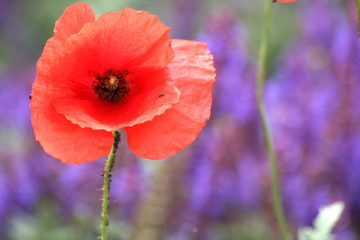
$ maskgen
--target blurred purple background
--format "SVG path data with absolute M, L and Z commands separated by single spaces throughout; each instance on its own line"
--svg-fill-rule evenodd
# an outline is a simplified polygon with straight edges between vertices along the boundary
M 139 159 L 126 148 L 126 139 L 121 145 L 114 172 L 111 193 L 110 239 L 147 240 L 277 239 L 278 234 L 271 206 L 270 179 L 255 102 L 256 58 L 261 28 L 262 3 L 250 1 L 232 1 L 178 0 L 167 2 L 157 0 L 145 2 L 140 0 L 107 3 L 99 0 L 92 3 L 98 11 L 117 10 L 126 5 L 156 13 L 172 30 L 171 35 L 175 38 L 193 39 L 206 42 L 215 59 L 217 81 L 214 87 L 212 117 L 197 139 L 193 144 L 170 159 L 159 161 Z M 335 230 L 338 239 L 349 240 L 360 239 L 360 69 L 360 41 L 357 34 L 355 3 L 323 0 L 301 1 L 297 3 L 287 4 L 276 3 L 269 77 L 265 86 L 266 104 L 270 117 L 276 151 L 280 164 L 285 211 L 294 234 L 299 227 L 311 225 L 321 206 L 337 201 L 345 201 L 345 211 Z M 29 96 L 35 75 L 35 65 L 45 42 L 51 35 L 55 21 L 72 1 L 16 0 L 0 0 L 0 238 L 12 240 L 22 239 L 47 240 L 95 239 L 99 227 L 103 159 L 77 166 L 63 164 L 45 154 L 34 138 L 30 121 Z

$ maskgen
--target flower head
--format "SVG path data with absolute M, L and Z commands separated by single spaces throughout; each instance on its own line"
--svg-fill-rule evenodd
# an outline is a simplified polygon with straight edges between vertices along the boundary
M 286 3 L 298 1 L 296 0 L 278 0 L 280 2 Z M 273 0 L 273 2 L 276 2 L 277 0 Z
M 212 56 L 203 43 L 193 41 L 169 39 L 168 34 L 170 30 L 156 16 L 146 12 L 126 8 L 119 12 L 109 12 L 96 19 L 93 11 L 87 3 L 77 3 L 68 7 L 56 23 L 53 37 L 49 39 L 37 64 L 37 77 L 33 85 L 31 105 L 32 121 L 36 138 L 41 144 L 46 152 L 64 162 L 77 164 L 94 160 L 107 154 L 112 146 L 112 136 L 111 131 L 123 128 L 127 134 L 130 149 L 139 156 L 152 159 L 160 159 L 168 157 L 192 143 L 210 116 L 212 85 L 215 79 L 215 71 Z

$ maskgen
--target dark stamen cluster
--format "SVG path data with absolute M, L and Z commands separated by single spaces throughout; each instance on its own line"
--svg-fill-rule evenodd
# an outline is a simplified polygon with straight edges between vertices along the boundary
M 96 93 L 98 98 L 111 102 L 113 104 L 124 100 L 131 90 L 128 86 L 130 82 L 125 79 L 130 73 L 126 70 L 118 70 L 110 69 L 101 74 L 96 74 L 95 77 L 96 80 L 93 83 L 93 88 Z

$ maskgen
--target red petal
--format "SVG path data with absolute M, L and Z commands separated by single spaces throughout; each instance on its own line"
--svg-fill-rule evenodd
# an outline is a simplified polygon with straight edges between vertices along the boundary
M 146 122 L 161 114 L 178 101 L 179 93 L 178 89 L 172 85 L 166 66 L 173 58 L 173 53 L 168 36 L 169 29 L 162 24 L 157 17 L 146 12 L 126 8 L 117 14 L 112 12 L 102 15 L 96 22 L 84 25 L 79 34 L 72 35 L 67 42 L 67 53 L 63 55 L 63 59 L 52 71 L 51 84 L 55 84 L 53 93 L 55 108 L 61 113 L 65 115 L 67 119 L 83 127 L 89 127 L 93 129 L 103 129 L 109 131 Z M 126 101 L 114 104 L 97 98 L 96 94 L 93 88 L 94 77 L 96 73 L 100 74 L 110 69 L 127 70 L 133 74 L 131 78 L 131 93 L 126 97 Z M 165 97 L 159 98 L 159 94 L 165 94 Z
M 81 29 L 85 23 L 95 22 L 95 14 L 89 4 L 85 3 L 75 3 L 70 6 L 65 10 L 63 15 L 59 18 L 55 24 L 54 32 L 54 36 L 63 40 L 67 39 L 70 35 L 78 33 Z
M 170 156 L 192 143 L 196 138 L 210 116 L 210 111 L 212 99 L 211 95 L 213 82 L 215 81 L 215 70 L 213 66 L 213 58 L 207 49 L 205 44 L 193 41 L 179 40 L 172 40 L 172 46 L 175 52 L 175 58 L 169 67 L 171 71 L 171 76 L 175 79 L 175 84 L 181 91 L 179 102 L 175 104 L 163 114 L 156 117 L 151 121 L 131 127 L 124 128 L 128 135 L 128 140 L 129 148 L 138 156 L 151 159 L 162 159 Z
M 298 0 L 278 0 L 281 2 L 285 3 L 294 2 Z
M 52 156 L 61 160 L 62 162 L 74 164 L 79 164 L 91 161 L 109 154 L 113 140 L 112 134 L 110 132 L 93 130 L 88 128 L 82 128 L 77 125 L 70 122 L 62 115 L 57 112 L 51 102 L 47 86 L 41 78 L 37 78 L 33 85 L 31 104 L 30 105 L 32 114 L 31 117 L 32 122 L 36 139 L 40 142 L 45 152 Z
M 125 7 L 121 12 L 109 12 L 100 16 L 95 22 L 85 25 L 78 34 L 74 35 L 68 40 L 67 45 L 68 54 L 65 57 L 65 61 L 76 58 L 78 67 L 88 70 L 100 72 L 109 68 L 121 68 L 131 70 L 139 68 L 162 68 L 172 61 L 174 53 L 171 47 L 171 40 L 168 36 L 170 29 L 163 24 L 156 16 L 144 11 L 139 11 Z
M 50 38 L 47 42 L 41 57 L 37 64 L 37 70 L 38 76 L 33 85 L 31 105 L 30 103 L 32 114 L 32 122 L 36 138 L 41 144 L 47 153 L 67 163 L 82 164 L 80 163 L 91 161 L 108 154 L 112 144 L 112 134 L 105 131 L 97 131 L 87 128 L 81 128 L 77 125 L 73 124 L 55 110 L 51 100 L 52 92 L 50 76 L 52 75 L 51 70 L 59 61 L 64 50 L 65 40 L 70 36 L 79 32 L 84 24 L 95 21 L 94 13 L 88 4 L 84 3 L 79 3 L 69 6 L 55 24 L 54 37 Z
M 95 15 L 93 11 L 89 5 L 85 3 L 76 3 L 66 8 L 63 14 L 57 21 L 55 24 L 54 33 L 54 37 L 50 38 L 47 42 L 45 46 L 42 54 L 37 64 L 37 73 L 43 75 L 47 76 L 51 76 L 50 70 L 59 62 L 60 58 L 64 51 L 65 40 L 70 36 L 79 32 L 85 23 L 87 23 L 95 21 Z
M 107 101 L 97 98 L 95 91 L 91 85 L 94 80 L 93 76 L 89 77 L 78 78 L 73 82 L 64 82 L 63 86 L 53 93 L 55 106 L 58 112 L 64 114 L 67 119 L 83 127 L 89 127 L 93 129 L 110 131 L 121 128 L 131 126 L 151 120 L 157 115 L 163 114 L 165 110 L 169 108 L 178 101 L 180 93 L 179 90 L 168 82 L 169 78 L 167 71 L 157 71 L 153 69 L 150 71 L 138 71 L 132 80 L 131 91 L 124 101 L 113 104 Z M 160 94 L 164 94 L 164 97 L 159 97 Z

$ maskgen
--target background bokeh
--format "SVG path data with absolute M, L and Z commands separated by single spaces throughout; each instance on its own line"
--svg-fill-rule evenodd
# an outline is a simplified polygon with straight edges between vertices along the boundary
M 271 207 L 270 179 L 254 97 L 257 55 L 263 10 L 263 1 L 233 0 L 120 0 L 88 0 L 98 14 L 108 11 L 117 11 L 126 6 L 149 11 L 158 15 L 163 22 L 172 28 L 171 37 L 205 41 L 214 55 L 217 72 L 217 81 L 214 87 L 212 117 L 195 142 L 190 146 L 169 159 L 158 161 L 139 159 L 127 149 L 125 136 L 116 160 L 111 191 L 110 240 L 231 240 L 240 239 L 249 240 L 278 239 L 278 233 Z M 285 211 L 294 234 L 299 227 L 310 226 L 320 207 L 336 201 L 344 201 L 346 208 L 335 230 L 336 239 L 351 240 L 360 239 L 360 41 L 357 34 L 355 1 L 301 0 L 291 4 L 274 3 L 274 14 L 269 75 L 265 86 L 266 102 L 280 165 Z M 99 228 L 103 159 L 77 166 L 64 164 L 45 154 L 34 138 L 31 127 L 28 97 L 36 74 L 35 66 L 46 40 L 51 37 L 54 24 L 66 7 L 77 1 L 21 0 L 0 0 L 0 240 L 65 240 L 96 239 Z

